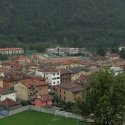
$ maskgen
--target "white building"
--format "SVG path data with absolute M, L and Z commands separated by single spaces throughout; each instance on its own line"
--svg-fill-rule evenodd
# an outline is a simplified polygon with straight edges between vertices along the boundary
M 70 55 L 78 54 L 79 52 L 79 48 L 73 48 L 67 47 L 63 48 L 61 47 L 57 47 L 55 48 L 48 48 L 46 51 L 54 54 L 59 56 Z
M 22 48 L 0 48 L 0 54 L 5 55 L 19 55 L 24 54 L 24 49 Z
M 54 68 L 48 68 L 44 69 L 36 71 L 36 75 L 39 75 L 46 79 L 46 82 L 48 82 L 50 86 L 54 86 L 60 84 L 60 80 L 61 82 L 60 77 L 60 71 Z
M 4 101 L 6 98 L 11 99 L 15 101 L 16 101 L 16 92 L 12 90 L 6 90 L 2 88 L 0 88 L 0 101 Z
M 123 73 L 123 69 L 119 67 L 110 67 L 110 69 L 114 74 L 115 75 L 119 75 L 117 74 Z

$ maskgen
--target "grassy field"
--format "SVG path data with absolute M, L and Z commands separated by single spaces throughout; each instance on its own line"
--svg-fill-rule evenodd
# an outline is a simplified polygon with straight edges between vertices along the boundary
M 27 111 L 11 116 L 8 117 L 3 119 L 0 119 L 0 125 L 86 125 L 82 123 L 77 120 L 68 118 L 67 120 L 65 117 L 61 117 L 48 114 L 38 112 L 29 110 L 30 111 Z

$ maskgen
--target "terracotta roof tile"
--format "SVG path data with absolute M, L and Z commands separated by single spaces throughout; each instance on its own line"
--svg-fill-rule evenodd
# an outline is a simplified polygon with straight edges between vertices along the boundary
M 71 72 L 67 69 L 64 68 L 60 69 L 61 74 L 71 74 Z
M 24 79 L 26 80 L 21 80 L 21 84 L 22 83 L 27 87 L 29 87 L 33 85 L 38 86 L 45 85 L 49 84 L 47 83 L 46 82 L 33 79 Z
M 22 48 L 0 48 L 0 51 L 11 50 L 25 50 Z
M 58 87 L 64 89 L 68 91 L 75 92 L 82 91 L 82 87 L 81 86 L 76 84 L 72 82 L 69 83 L 68 81 L 67 83 L 63 83 L 57 86 Z
M 44 101 L 52 100 L 53 98 L 50 96 L 46 94 L 47 95 L 42 95 L 39 99 L 39 100 Z
M 0 101 L 0 106 L 11 107 L 19 104 L 13 100 L 8 98 L 7 98 L 3 101 Z
M 12 93 L 16 93 L 15 92 L 14 90 L 6 89 L 0 87 L 0 95 L 4 95 Z

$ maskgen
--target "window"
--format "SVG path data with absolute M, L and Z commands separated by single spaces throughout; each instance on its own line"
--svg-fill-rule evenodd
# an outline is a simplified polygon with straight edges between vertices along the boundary
M 52 74 L 55 75 L 55 73 Z
M 61 99 L 61 94 L 60 97 Z
M 60 79 L 60 77 L 57 77 L 57 79 Z
M 61 88 L 60 91 L 61 93 Z
M 56 74 L 59 75 L 59 73 Z
M 52 78 L 52 80 L 56 80 L 56 78 Z
M 60 81 L 56 82 L 59 83 L 59 82 Z
M 65 95 L 65 90 L 64 93 Z
M 52 83 L 55 84 L 55 82 Z

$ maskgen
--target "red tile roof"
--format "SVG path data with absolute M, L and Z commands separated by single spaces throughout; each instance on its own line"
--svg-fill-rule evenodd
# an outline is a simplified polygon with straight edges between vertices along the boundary
M 25 50 L 22 48 L 0 48 L 0 51 L 11 50 Z
M 44 101 L 52 100 L 53 98 L 50 96 L 46 94 L 47 95 L 43 95 L 39 98 L 38 99 L 43 102 Z
M 21 80 L 21 84 L 22 82 L 24 86 L 25 85 L 27 87 L 29 87 L 33 85 L 38 86 L 45 85 L 49 84 L 43 81 L 36 80 L 32 79 L 24 79 L 26 80 Z
M 16 93 L 15 92 L 14 90 L 6 89 L 0 87 L 0 95 L 4 95 L 12 93 Z
M 30 60 L 30 58 L 26 56 L 21 56 L 16 58 L 15 57 L 14 61 L 25 60 Z
M 39 71 L 48 72 L 59 72 L 59 69 L 57 69 L 53 67 L 46 67 L 48 68 L 43 68 Z
M 13 100 L 8 98 L 7 98 L 3 101 L 0 101 L 0 106 L 11 107 L 19 104 Z
M 71 74 L 71 72 L 67 69 L 63 68 L 59 70 L 61 71 L 61 74 Z
M 83 88 L 79 85 L 76 84 L 72 82 L 66 82 L 68 83 L 63 83 L 57 86 L 57 89 L 59 86 L 59 88 L 69 91 L 73 92 L 77 92 L 82 91 Z

